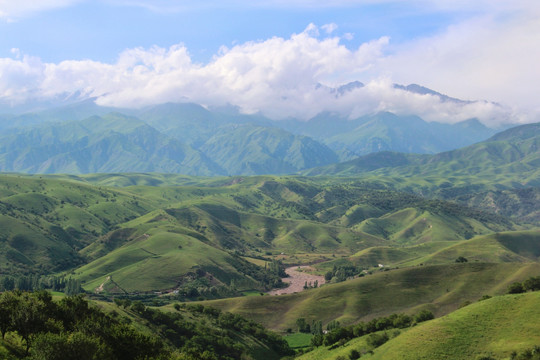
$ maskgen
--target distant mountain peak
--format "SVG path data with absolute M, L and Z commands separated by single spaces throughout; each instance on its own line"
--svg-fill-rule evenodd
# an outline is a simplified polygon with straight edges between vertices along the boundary
M 361 88 L 365 86 L 365 84 L 359 81 L 354 81 L 341 85 L 337 87 L 330 87 L 317 82 L 316 89 L 321 89 L 321 88 L 325 89 L 331 93 L 332 93 L 337 97 L 343 96 L 345 94 L 356 89 Z
M 340 96 L 344 95 L 346 93 L 351 91 L 355 89 L 361 88 L 365 86 L 362 82 L 358 81 L 352 81 L 354 82 L 350 82 L 344 85 L 339 86 L 336 90 L 335 88 L 336 93 Z
M 417 94 L 424 95 L 431 95 L 436 96 L 440 98 L 442 102 L 451 102 L 456 103 L 465 104 L 474 103 L 471 101 L 467 101 L 447 96 L 447 95 L 440 93 L 426 87 L 416 84 L 410 84 L 406 86 L 398 84 L 393 85 L 394 88 Z

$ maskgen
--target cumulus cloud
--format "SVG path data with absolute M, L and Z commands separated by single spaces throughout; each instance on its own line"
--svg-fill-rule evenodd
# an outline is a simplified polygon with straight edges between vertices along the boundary
M 374 72 L 391 73 L 395 80 L 401 82 L 417 82 L 435 89 L 470 99 L 486 98 L 498 102 L 504 103 L 533 112 L 540 112 L 540 108 L 534 89 L 540 81 L 540 72 L 538 68 L 538 59 L 540 59 L 540 48 L 534 44 L 540 44 L 540 11 L 534 11 L 514 18 L 502 19 L 487 16 L 474 18 L 450 27 L 441 34 L 402 44 L 392 50 L 392 54 L 381 60 Z
M 116 62 L 110 64 L 91 60 L 69 60 L 58 63 L 43 63 L 40 59 L 14 52 L 15 58 L 0 58 L 0 101 L 11 104 L 19 102 L 48 99 L 73 94 L 83 98 L 96 98 L 97 104 L 118 107 L 138 107 L 168 102 L 188 101 L 210 106 L 235 105 L 244 113 L 260 113 L 275 119 L 291 117 L 308 119 L 323 111 L 330 111 L 352 118 L 382 111 L 418 115 L 429 121 L 455 122 L 475 117 L 488 124 L 531 120 L 517 117 L 514 110 L 488 101 L 464 102 L 444 101 L 434 94 L 420 94 L 393 87 L 394 82 L 423 84 L 453 96 L 465 94 L 472 99 L 488 98 L 498 100 L 499 95 L 514 91 L 523 106 L 535 96 L 527 93 L 540 79 L 531 59 L 514 60 L 497 49 L 497 43 L 524 57 L 515 38 L 523 31 L 534 31 L 534 24 L 521 22 L 504 32 L 487 18 L 452 27 L 438 36 L 417 40 L 403 46 L 394 46 L 386 36 L 364 43 L 353 49 L 346 47 L 338 36 L 332 36 L 335 25 L 322 26 L 324 36 L 313 23 L 302 32 L 286 38 L 278 37 L 224 47 L 206 64 L 194 63 L 185 45 L 180 44 L 165 48 L 158 47 L 129 49 L 121 53 Z M 333 88 L 354 80 L 363 80 L 365 85 L 339 94 Z M 524 38 L 532 44 L 540 43 L 539 31 Z M 519 72 L 530 67 L 529 75 Z M 521 87 L 513 90 L 518 83 Z

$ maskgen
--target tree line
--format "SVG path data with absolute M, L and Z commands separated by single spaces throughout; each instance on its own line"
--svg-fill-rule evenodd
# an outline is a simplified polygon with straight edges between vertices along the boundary
M 314 335 L 311 339 L 311 346 L 314 347 L 324 346 L 335 347 L 343 345 L 352 339 L 364 336 L 369 334 L 368 344 L 374 348 L 380 346 L 389 339 L 387 333 L 377 333 L 381 331 L 406 328 L 414 325 L 434 318 L 433 312 L 427 310 L 423 310 L 413 316 L 402 314 L 392 314 L 386 317 L 375 318 L 367 322 L 360 322 L 354 325 L 344 327 L 340 326 L 339 321 L 334 320 L 328 323 L 324 332 L 321 321 L 312 321 L 310 326 L 303 318 L 297 319 L 296 323 L 300 332 L 310 332 Z
M 81 293 L 85 293 L 81 286 L 81 281 L 70 277 L 60 276 L 20 275 L 22 276 L 6 276 L 0 277 L 0 291 L 9 291 L 13 290 L 30 291 L 35 291 L 48 289 L 49 290 L 63 292 L 69 295 L 73 295 Z
M 26 358 L 34 360 L 63 360 L 67 359 L 88 360 L 169 360 L 220 360 L 251 359 L 251 349 L 241 339 L 252 338 L 251 342 L 256 343 L 280 356 L 293 355 L 292 351 L 282 337 L 265 329 L 260 325 L 239 316 L 200 305 L 175 304 L 176 311 L 165 312 L 147 307 L 141 302 L 127 299 L 119 299 L 115 301 L 118 308 L 108 313 L 87 301 L 82 294 L 65 297 L 58 301 L 53 301 L 51 294 L 44 290 L 33 292 L 15 290 L 3 292 L 0 296 L 0 332 L 3 339 L 9 343 L 9 348 L 21 351 L 13 351 L 13 358 Z M 135 321 L 146 326 L 150 331 L 143 333 L 129 323 Z

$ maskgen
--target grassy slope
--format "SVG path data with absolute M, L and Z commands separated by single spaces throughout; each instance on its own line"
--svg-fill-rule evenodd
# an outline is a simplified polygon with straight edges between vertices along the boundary
M 111 276 L 115 283 L 128 292 L 170 289 L 176 287 L 183 276 L 197 267 L 207 270 L 220 281 L 229 284 L 231 279 L 240 279 L 244 277 L 230 263 L 234 261 L 229 254 L 189 236 L 157 229 L 152 229 L 134 240 L 104 256 L 76 270 L 75 276 L 86 282 L 84 286 L 87 290 L 93 290 L 103 283 L 108 287 L 107 277 Z
M 118 250 L 107 239 L 90 245 L 82 253 L 96 260 L 77 271 L 77 276 L 88 282 L 86 288 L 94 288 L 103 283 L 107 276 L 112 276 L 115 281 L 128 291 L 141 290 L 147 291 L 174 287 L 178 280 L 196 265 L 209 266 L 213 263 L 230 278 L 237 275 L 224 260 L 227 256 L 221 249 L 242 249 L 256 253 L 263 249 L 289 253 L 306 252 L 330 253 L 335 252 L 347 254 L 375 245 L 405 242 L 426 242 L 447 233 L 443 239 L 457 240 L 466 236 L 466 231 L 482 233 L 490 230 L 480 222 L 440 211 L 435 215 L 422 210 L 406 208 L 378 218 L 367 220 L 352 228 L 324 224 L 311 220 L 278 218 L 257 214 L 267 208 L 278 207 L 280 198 L 287 196 L 291 199 L 297 198 L 299 203 L 303 202 L 302 189 L 291 192 L 292 185 L 272 184 L 264 181 L 255 187 L 266 187 L 263 191 L 256 193 L 251 185 L 246 188 L 233 184 L 236 194 L 231 197 L 230 190 L 223 188 L 213 188 L 209 190 L 201 188 L 137 188 L 141 194 L 147 191 L 150 199 L 162 197 L 171 202 L 180 201 L 164 210 L 156 210 L 120 226 L 135 233 L 124 236 L 129 240 L 117 241 Z M 199 250 L 190 252 L 187 248 L 178 249 L 174 239 L 188 236 L 193 243 L 204 242 L 195 246 Z M 153 238 L 160 233 L 168 241 L 169 249 L 154 250 Z M 254 213 L 242 211 L 247 197 L 253 197 Z M 145 234 L 151 235 L 144 246 L 133 240 Z M 454 233 L 445 224 L 445 218 L 458 228 Z M 130 280 L 137 273 L 142 280 L 134 282 Z M 297 217 L 307 216 L 300 207 Z M 213 254 L 215 260 L 209 264 L 208 254 Z M 155 266 L 154 261 L 171 265 Z M 381 195 L 379 202 L 385 204 L 386 199 Z M 174 266 L 175 262 L 190 266 Z M 331 195 L 324 189 L 326 199 Z M 465 228 L 465 232 L 459 230 L 459 225 Z M 372 223 L 377 226 L 363 226 Z
M 118 223 L 137 217 L 146 212 L 153 206 L 150 202 L 137 195 L 115 190 L 68 181 L 13 175 L 0 175 L 0 245 L 3 269 L 8 273 L 17 271 L 46 272 L 72 267 L 82 261 L 76 252 L 98 236 L 105 233 Z
M 391 340 L 375 351 L 374 359 L 470 359 L 480 355 L 491 355 L 497 358 L 509 358 L 512 351 L 519 352 L 532 347 L 540 343 L 540 316 L 538 312 L 540 305 L 540 292 L 524 294 L 500 296 L 470 305 L 446 316 L 420 325 Z
M 302 360 L 324 360 L 335 359 L 339 356 L 344 356 L 347 360 L 351 350 L 355 349 L 361 353 L 364 350 L 370 348 L 366 341 L 368 337 L 362 337 L 353 339 L 343 346 L 335 349 L 330 349 L 330 347 L 322 346 L 295 359 Z M 363 355 L 362 358 L 369 358 L 369 355 Z
M 478 356 L 489 355 L 497 359 L 509 359 L 512 351 L 520 352 L 536 345 L 540 342 L 540 319 L 537 310 L 540 305 L 540 292 L 523 294 L 498 296 L 490 299 L 474 303 L 440 318 L 425 322 L 411 328 L 401 330 L 398 336 L 390 339 L 387 343 L 374 350 L 373 354 L 363 354 L 362 359 L 384 360 L 457 359 L 473 359 Z M 298 358 L 304 360 L 335 359 L 339 356 L 347 356 L 353 348 L 361 353 L 371 349 L 366 342 L 367 336 L 353 339 L 344 346 L 333 349 L 323 346 Z
M 207 304 L 251 318 L 272 329 L 283 330 L 293 326 L 297 318 L 303 317 L 309 320 L 322 320 L 324 324 L 335 319 L 347 324 L 397 312 L 415 312 L 425 307 L 433 311 L 439 316 L 450 312 L 466 301 L 474 301 L 486 294 L 494 295 L 504 293 L 509 285 L 515 281 L 522 281 L 530 276 L 536 276 L 540 271 L 540 264 L 536 263 L 517 264 L 513 263 L 497 264 L 467 264 L 422 266 L 382 272 L 342 283 L 326 285 L 320 288 L 290 295 L 240 298 L 209 301 Z
M 398 247 L 382 246 L 371 247 L 360 251 L 348 258 L 351 262 L 364 267 L 370 267 L 382 264 L 389 266 L 407 266 L 423 264 L 435 264 L 450 263 L 461 256 L 472 262 L 525 262 L 538 261 L 540 254 L 539 230 L 505 232 L 479 236 L 469 240 L 459 241 L 438 241 L 409 246 Z M 322 267 L 327 268 L 333 266 L 331 261 Z

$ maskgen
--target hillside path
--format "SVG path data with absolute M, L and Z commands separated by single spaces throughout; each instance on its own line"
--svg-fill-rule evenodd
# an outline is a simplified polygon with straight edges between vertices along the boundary
M 306 281 L 313 284 L 317 279 L 319 286 L 325 283 L 324 276 L 313 275 L 298 271 L 298 269 L 315 270 L 310 266 L 303 265 L 305 266 L 295 266 L 285 269 L 285 272 L 290 276 L 286 278 L 282 278 L 283 282 L 291 284 L 287 288 L 275 289 L 267 293 L 270 295 L 276 295 L 289 294 L 303 291 Z

